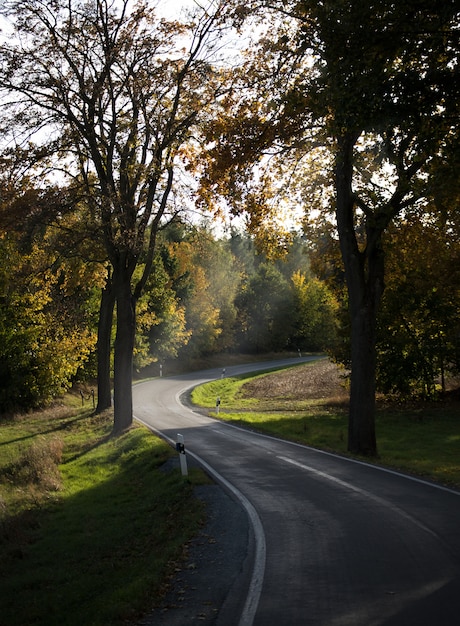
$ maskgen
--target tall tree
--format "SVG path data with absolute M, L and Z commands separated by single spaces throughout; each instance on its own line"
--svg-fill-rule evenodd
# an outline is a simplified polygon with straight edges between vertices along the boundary
M 348 447 L 351 452 L 368 455 L 377 454 L 375 424 L 376 318 L 384 288 L 384 253 L 382 237 L 390 223 L 412 205 L 422 202 L 427 193 L 431 159 L 440 155 L 458 134 L 459 11 L 455 0 L 408 0 L 402 4 L 384 0 L 373 2 L 338 0 L 331 2 L 307 0 L 264 3 L 256 1 L 238 5 L 240 17 L 259 11 L 268 26 L 242 79 L 249 89 L 226 103 L 233 113 L 220 121 L 219 140 L 208 157 L 215 159 L 203 176 L 204 198 L 221 192 L 257 217 L 264 211 L 264 187 L 271 171 L 280 193 L 283 189 L 279 179 L 289 164 L 295 173 L 310 166 L 320 150 L 327 151 L 330 167 L 326 183 L 333 190 L 335 217 L 347 284 L 351 329 L 351 359 L 352 363 Z M 291 186 L 282 202 L 306 200 L 301 191 L 296 195 Z M 328 209 L 329 203 L 320 197 L 319 209 Z M 259 166 L 248 173 L 248 163 Z M 269 189 L 269 201 L 273 199 L 273 189 Z
M 117 327 L 114 354 L 114 433 L 121 432 L 132 424 L 132 372 L 136 305 L 151 271 L 158 229 L 167 216 L 175 171 L 187 162 L 187 143 L 201 115 L 205 114 L 219 89 L 219 79 L 210 62 L 221 13 L 221 2 L 212 3 L 209 11 L 201 10 L 186 24 L 159 19 L 147 2 L 96 0 L 89 2 L 78 0 L 21 0 L 2 3 L 12 28 L 11 37 L 1 45 L 0 55 L 4 112 L 3 131 L 11 131 L 12 141 L 33 140 L 40 148 L 42 173 L 52 171 L 72 178 L 87 206 L 105 249 L 110 270 L 102 299 L 98 347 L 101 354 L 100 373 L 107 377 L 107 352 L 111 311 L 115 301 Z M 134 271 L 142 256 L 143 272 L 137 280 L 133 281 Z

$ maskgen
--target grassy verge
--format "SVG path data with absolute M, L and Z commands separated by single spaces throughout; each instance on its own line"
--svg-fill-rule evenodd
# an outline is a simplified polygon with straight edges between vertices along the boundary
M 213 381 L 197 388 L 192 393 L 192 403 L 208 409 L 210 415 L 216 416 L 216 397 L 220 398 L 219 418 L 256 429 L 262 432 L 317 448 L 347 455 L 347 402 L 333 397 L 314 398 L 304 394 L 301 389 L 296 393 L 273 395 L 257 393 L 257 389 L 270 390 L 281 375 L 288 380 L 290 373 L 259 373 Z M 382 403 L 377 410 L 376 423 L 379 457 L 377 463 L 429 479 L 460 489 L 460 441 L 459 402 L 452 402 L 423 403 L 404 406 Z M 292 375 L 303 367 L 306 379 L 318 364 L 312 364 L 291 368 Z
M 143 427 L 135 427 L 119 438 L 110 438 L 112 417 L 109 413 L 98 417 L 74 408 L 36 414 L 2 423 L 0 430 L 0 623 L 9 626 L 29 624 L 67 626 L 125 624 L 151 608 L 164 589 L 164 583 L 188 541 L 197 531 L 204 515 L 201 503 L 194 498 L 192 484 L 202 479 L 199 472 L 186 482 L 177 471 L 164 471 L 160 468 L 173 453 L 169 447 Z

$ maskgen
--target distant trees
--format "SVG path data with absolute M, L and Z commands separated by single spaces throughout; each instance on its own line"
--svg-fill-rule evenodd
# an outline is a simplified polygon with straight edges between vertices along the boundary
M 188 359 L 208 354 L 236 351 L 256 354 L 287 350 L 326 350 L 333 345 L 335 334 L 334 307 L 324 306 L 323 298 L 302 300 L 296 275 L 303 272 L 303 290 L 310 284 L 306 243 L 294 238 L 286 258 L 271 262 L 262 254 L 257 253 L 253 239 L 244 233 L 232 232 L 228 238 L 216 240 L 206 228 L 180 229 L 173 227 L 174 237 L 172 241 L 165 230 L 168 264 L 171 269 L 172 283 L 185 313 L 186 327 L 190 335 L 179 352 L 180 356 Z M 324 331 L 317 335 L 320 325 Z M 303 326 L 299 320 L 305 315 Z
M 176 233 L 176 238 L 168 244 L 169 253 L 175 260 L 173 283 L 185 310 L 186 327 L 191 337 L 181 352 L 189 358 L 199 355 L 225 351 L 233 346 L 233 336 L 236 313 L 234 302 L 240 279 L 234 258 L 224 242 L 216 241 L 206 228 L 189 228 Z

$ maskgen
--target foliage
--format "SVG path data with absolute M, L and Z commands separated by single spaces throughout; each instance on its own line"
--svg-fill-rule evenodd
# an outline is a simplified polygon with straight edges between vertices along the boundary
M 443 392 L 445 375 L 450 370 L 458 371 L 459 365 L 460 312 L 459 271 L 460 252 L 458 236 L 449 223 L 438 219 L 423 219 L 415 215 L 391 230 L 387 240 L 388 258 L 387 285 L 379 318 L 378 365 L 377 384 L 384 393 L 396 393 L 405 396 L 414 394 L 432 399 L 440 388 Z
M 292 280 L 295 300 L 293 309 L 294 331 L 291 341 L 302 351 L 332 351 L 337 343 L 338 329 L 338 304 L 332 293 L 324 283 L 317 279 L 313 279 L 307 282 L 303 274 L 298 272 L 293 275 Z
M 153 362 L 176 357 L 180 348 L 188 343 L 190 332 L 186 330 L 185 307 L 180 302 L 173 288 L 173 281 L 166 271 L 161 253 L 158 253 L 153 262 L 152 272 L 146 284 L 145 292 L 138 302 L 137 309 L 137 323 L 136 342 L 134 352 L 134 364 L 137 369 L 141 369 Z
M 239 313 L 239 335 L 238 342 L 242 347 L 244 351 L 259 353 L 274 351 L 280 351 L 286 348 L 290 334 L 290 317 L 292 301 L 289 284 L 278 269 L 269 263 L 261 263 L 254 274 L 248 277 L 244 284 L 236 302 Z
M 328 297 L 325 289 L 316 299 L 312 297 L 297 306 L 298 288 L 291 278 L 295 272 L 305 271 L 304 286 L 309 294 L 313 291 L 304 242 L 296 238 L 284 258 L 274 262 L 258 252 L 251 237 L 233 231 L 230 238 L 215 240 L 203 227 L 186 231 L 170 243 L 168 264 L 173 267 L 173 285 L 184 307 L 188 326 L 191 335 L 189 343 L 180 351 L 181 356 L 197 356 L 232 350 L 249 353 L 272 352 L 301 347 L 306 350 L 315 350 L 333 346 L 335 308 L 326 304 Z M 310 319 L 309 332 L 303 320 Z M 312 330 L 313 318 L 317 327 Z M 318 334 L 321 325 L 321 339 Z
M 50 251 L 46 239 L 33 244 L 28 252 L 21 252 L 13 236 L 4 234 L 0 239 L 0 277 L 1 295 L 0 318 L 0 409 L 2 413 L 19 409 L 27 410 L 44 404 L 70 386 L 77 373 L 88 360 L 95 343 L 95 334 L 92 329 L 91 290 L 79 274 L 75 262 L 72 267 L 62 262 L 58 262 Z M 98 278 L 93 276 L 92 282 Z
M 390 227 L 384 239 L 387 255 L 385 277 L 385 290 L 378 318 L 376 385 L 379 392 L 400 396 L 434 397 L 444 389 L 444 380 L 449 371 L 458 371 L 459 340 L 458 245 L 458 226 L 456 222 L 456 204 L 452 196 L 450 200 L 451 211 L 433 211 L 422 214 L 418 211 L 406 212 L 405 219 Z M 340 308 L 338 312 L 340 341 L 333 347 L 332 354 L 337 361 L 350 367 L 350 332 L 347 311 L 348 301 L 343 289 L 343 272 L 337 240 L 331 234 L 328 226 L 308 230 L 312 241 L 312 265 L 318 275 L 322 277 L 340 302 Z M 434 191 L 438 193 L 439 187 L 434 185 Z
M 217 255 L 212 253 L 217 251 L 218 245 L 212 252 L 212 243 L 203 232 L 201 236 L 191 233 L 190 236 L 179 242 L 172 244 L 172 252 L 177 262 L 177 272 L 175 276 L 176 283 L 180 288 L 186 308 L 185 314 L 187 326 L 190 333 L 190 338 L 185 351 L 195 356 L 218 351 L 218 344 L 222 331 L 222 324 L 217 289 L 213 282 L 212 272 L 218 271 L 217 264 L 214 269 L 210 260 L 217 261 Z M 223 277 L 231 281 L 231 267 L 228 267 L 229 271 L 228 275 Z
M 327 154 L 323 167 L 315 168 L 321 182 L 334 191 L 334 202 L 318 193 L 313 196 L 313 208 L 329 212 L 334 207 L 347 287 L 351 329 L 351 386 L 349 450 L 376 455 L 375 422 L 376 319 L 384 287 L 384 257 L 383 236 L 388 226 L 411 206 L 422 205 L 430 194 L 429 182 L 433 158 L 447 159 L 458 131 L 458 73 L 458 10 L 454 2 L 380 2 L 376 3 L 354 2 L 317 3 L 309 0 L 266 4 L 255 0 L 240 7 L 246 17 L 259 11 L 261 36 L 256 43 L 238 86 L 223 103 L 223 115 L 212 131 L 218 133 L 206 155 L 202 184 L 204 200 L 221 195 L 239 212 L 250 212 L 249 222 L 256 230 L 274 204 L 274 186 L 280 204 L 309 200 L 301 190 L 313 159 Z

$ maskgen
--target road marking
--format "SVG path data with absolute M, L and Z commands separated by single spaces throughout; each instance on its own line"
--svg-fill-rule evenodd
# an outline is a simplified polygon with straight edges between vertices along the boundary
M 212 475 L 218 483 L 222 484 L 225 488 L 231 492 L 242 505 L 246 511 L 253 529 L 255 542 L 254 555 L 254 566 L 245 603 L 239 621 L 238 626 L 252 626 L 258 606 L 262 589 L 265 571 L 266 553 L 266 545 L 265 536 L 261 520 L 255 508 L 247 498 L 231 483 L 223 477 L 213 468 L 197 455 L 189 451 L 188 453 Z
M 338 478 L 292 459 L 282 456 L 277 456 L 278 459 L 307 471 L 336 484 L 349 490 L 356 492 L 364 497 L 373 501 L 398 514 L 415 525 L 420 529 L 439 540 L 439 536 L 433 531 L 413 517 L 389 501 L 377 496 L 370 492 Z
M 195 459 L 217 482 L 234 496 L 239 501 L 246 512 L 253 529 L 254 537 L 254 565 L 246 599 L 238 624 L 238 626 L 252 626 L 258 606 L 262 589 L 265 571 L 266 555 L 266 546 L 265 535 L 262 523 L 258 514 L 255 508 L 247 498 L 231 483 L 222 476 L 211 466 L 199 456 L 187 449 L 187 454 Z M 141 423 L 154 432 L 160 437 L 167 441 L 174 447 L 175 443 L 172 439 L 157 429 L 147 422 L 138 417 L 134 416 L 134 419 Z

